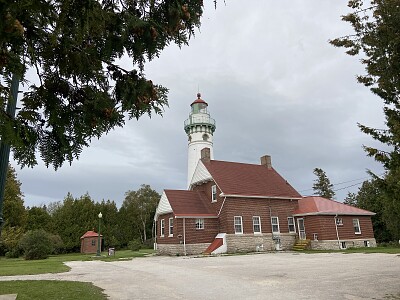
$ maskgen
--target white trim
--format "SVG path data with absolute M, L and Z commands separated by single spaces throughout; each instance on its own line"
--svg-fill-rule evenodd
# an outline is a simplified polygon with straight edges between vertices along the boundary
M 159 216 L 168 213 L 173 213 L 172 208 L 166 195 L 165 191 L 163 191 L 163 193 L 158 204 L 154 217 L 155 222 Z
M 217 202 L 217 187 L 215 184 L 211 186 L 211 202 Z
M 279 219 L 279 217 L 277 216 L 271 216 L 271 228 L 272 234 L 276 233 L 277 234 L 281 233 L 280 232 Z M 274 226 L 278 226 L 278 231 L 274 231 L 273 228 Z M 274 224 L 272 221 L 274 219 L 278 220 L 277 221 L 277 224 Z
M 195 216 L 186 215 L 182 216 L 175 216 L 176 219 L 180 219 L 178 218 L 185 219 L 194 219 L 201 218 L 205 219 L 218 218 L 218 216 Z
M 295 218 L 293 217 L 287 217 L 288 227 L 288 232 L 291 233 L 296 233 Z M 294 231 L 290 231 L 290 228 L 289 219 L 292 219 L 293 220 L 293 224 L 290 225 L 293 225 Z
M 243 221 L 242 216 L 234 216 L 234 230 L 235 234 L 243 234 Z M 238 225 L 240 225 L 241 231 L 239 232 L 236 231 L 236 225 L 240 226 Z M 240 218 L 240 224 L 236 224 L 236 218 Z
M 205 226 L 204 218 L 196 218 L 195 223 L 195 229 L 198 230 L 204 230 Z M 201 225 L 198 229 L 198 221 L 199 219 L 199 224 Z
M 173 229 L 174 225 L 173 218 L 171 217 L 169 218 L 169 222 L 168 226 L 169 224 L 168 230 L 169 228 L 169 233 L 168 237 L 173 237 Z M 171 231 L 171 222 L 172 224 L 172 234 Z
M 164 237 L 165 233 L 165 221 L 164 219 L 160 219 L 160 237 Z
M 262 233 L 261 226 L 261 220 L 260 216 L 252 216 L 253 226 L 253 233 L 256 234 L 260 234 Z M 254 229 L 254 226 L 257 225 L 258 225 L 259 229 L 260 230 L 256 232 Z M 257 224 L 254 223 L 254 219 L 257 218 L 258 220 L 258 224 Z
M 299 200 L 303 198 L 287 197 L 281 197 L 267 196 L 249 195 L 243 195 L 229 194 L 221 193 L 220 196 L 223 197 L 240 198 L 246 198 L 263 199 L 273 199 L 290 200 Z
M 352 222 L 353 226 L 354 229 L 354 233 L 358 235 L 361 235 L 361 230 L 360 223 L 358 218 L 354 218 Z M 358 231 L 355 230 L 356 228 L 354 222 L 354 221 L 358 221 L 357 222 Z

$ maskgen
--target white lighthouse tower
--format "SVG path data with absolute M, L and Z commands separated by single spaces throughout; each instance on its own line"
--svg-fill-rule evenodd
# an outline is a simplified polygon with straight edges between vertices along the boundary
M 184 129 L 188 136 L 188 177 L 187 186 L 189 187 L 194 172 L 198 162 L 201 157 L 201 150 L 204 148 L 210 148 L 210 158 L 213 159 L 213 134 L 216 128 L 215 120 L 212 118 L 207 110 L 208 105 L 205 101 L 201 99 L 201 94 L 197 93 L 197 98 L 191 105 L 191 111 L 188 119 L 184 123 Z

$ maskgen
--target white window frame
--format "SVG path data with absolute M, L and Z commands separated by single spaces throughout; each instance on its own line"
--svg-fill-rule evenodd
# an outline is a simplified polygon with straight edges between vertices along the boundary
M 288 232 L 291 233 L 296 233 L 296 229 L 294 217 L 289 217 L 287 218 L 288 222 Z M 293 230 L 290 230 L 290 226 L 293 226 Z M 292 224 L 291 225 L 290 220 L 292 220 Z
M 355 234 L 361 234 L 361 230 L 360 223 L 358 218 L 354 219 L 353 220 L 353 226 Z M 356 225 L 355 223 L 356 221 Z
M 195 219 L 195 226 L 196 230 L 200 230 L 204 229 L 204 219 L 202 218 L 199 218 Z
M 234 216 L 234 230 L 235 234 L 243 234 L 243 223 L 242 216 Z M 240 226 L 240 231 L 237 230 L 237 226 Z
M 341 241 L 340 244 L 340 249 L 347 249 L 346 241 Z
M 216 202 L 217 200 L 217 190 L 216 185 L 212 185 L 211 188 L 211 196 L 212 196 L 211 198 L 212 202 Z
M 336 222 L 335 220 L 337 226 L 342 226 L 343 224 L 343 219 L 341 218 L 335 218 Z
M 280 233 L 279 219 L 280 218 L 276 216 L 272 216 L 271 219 L 271 227 L 272 233 Z M 278 231 L 277 229 L 277 231 L 275 230 L 274 232 L 274 226 L 277 226 Z M 276 220 L 276 223 L 273 221 Z
M 171 218 L 169 218 L 169 235 L 167 236 L 172 237 L 173 237 L 173 228 L 174 220 L 171 216 Z
M 256 234 L 260 234 L 262 233 L 261 228 L 261 221 L 260 216 L 254 216 L 252 217 L 253 223 L 253 233 Z M 258 231 L 256 231 L 256 227 L 258 227 Z
M 160 237 L 164 237 L 165 225 L 165 221 L 166 220 L 162 219 L 160 221 Z

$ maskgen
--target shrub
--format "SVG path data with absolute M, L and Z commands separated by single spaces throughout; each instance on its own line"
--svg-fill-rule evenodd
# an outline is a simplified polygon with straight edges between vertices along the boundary
M 140 250 L 142 245 L 140 240 L 138 239 L 137 239 L 130 241 L 128 244 L 128 248 L 133 251 L 138 251 Z
M 20 241 L 20 247 L 23 251 L 25 260 L 46 259 L 48 255 L 52 253 L 53 249 L 52 240 L 51 242 L 50 234 L 40 228 L 39 230 L 35 230 L 29 231 L 24 235 Z
M 13 249 L 15 250 L 11 250 L 5 253 L 5 257 L 8 258 L 18 258 L 20 255 L 20 251 L 17 249 Z
M 65 253 L 65 247 L 63 242 L 60 236 L 56 234 L 49 234 L 49 237 L 51 241 L 52 245 L 52 250 L 51 254 L 58 254 Z

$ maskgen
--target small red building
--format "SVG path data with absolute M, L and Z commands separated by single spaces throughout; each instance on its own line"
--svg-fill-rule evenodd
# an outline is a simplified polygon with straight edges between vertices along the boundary
M 98 248 L 98 233 L 97 233 L 93 231 L 88 231 L 80 238 L 81 240 L 81 253 L 96 253 Z M 102 242 L 102 236 L 100 233 L 100 248 L 101 250 Z

